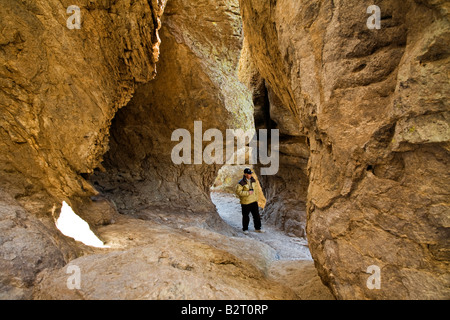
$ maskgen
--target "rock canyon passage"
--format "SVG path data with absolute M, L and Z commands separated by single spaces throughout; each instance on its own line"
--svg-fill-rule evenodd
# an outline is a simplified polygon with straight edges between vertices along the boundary
M 297 237 L 294 235 L 289 236 L 285 233 L 270 226 L 264 226 L 265 233 L 250 232 L 246 236 L 242 231 L 242 220 L 241 207 L 239 203 L 239 199 L 234 195 L 229 193 L 211 192 L 211 199 L 217 208 L 219 215 L 238 232 L 238 237 L 250 238 L 255 239 L 264 243 L 276 250 L 278 260 L 312 260 L 308 247 L 306 239 Z M 252 227 L 253 222 L 251 222 L 250 227 Z
M 450 85 L 450 3 L 446 0 L 95 0 L 0 0 L 0 299 L 266 299 L 450 299 Z M 263 188 L 266 204 L 262 212 L 264 233 L 241 232 L 241 208 L 233 193 L 243 171 L 231 172 L 227 165 L 251 165 Z M 245 132 L 252 142 L 236 143 L 236 153 L 245 163 L 229 161 L 235 148 L 234 132 Z M 83 233 L 89 236 L 90 243 L 79 239 Z

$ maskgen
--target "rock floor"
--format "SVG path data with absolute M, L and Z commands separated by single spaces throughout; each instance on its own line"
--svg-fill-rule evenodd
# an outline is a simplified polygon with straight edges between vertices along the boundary
M 241 208 L 238 198 L 232 194 L 221 192 L 211 192 L 211 198 L 216 207 L 218 212 L 222 219 L 237 231 L 237 237 L 246 238 L 250 238 L 266 244 L 276 251 L 278 260 L 272 262 L 268 269 L 268 278 L 272 280 L 287 286 L 295 292 L 300 299 L 305 300 L 333 300 L 335 299 L 327 287 L 323 285 L 318 275 L 308 248 L 308 244 L 306 239 L 286 235 L 285 233 L 270 226 L 265 226 L 263 221 L 263 229 L 266 233 L 258 233 L 254 232 L 252 219 L 250 219 L 249 232 L 247 235 L 242 232 L 242 221 Z
M 279 260 L 313 260 L 309 251 L 307 240 L 303 238 L 288 236 L 283 232 L 269 226 L 265 226 L 263 221 L 263 229 L 266 233 L 258 233 L 254 232 L 252 219 L 250 219 L 249 232 L 246 236 L 242 230 L 242 221 L 241 208 L 238 198 L 232 194 L 221 192 L 211 192 L 211 198 L 216 207 L 218 212 L 222 219 L 235 229 L 239 237 L 255 239 L 264 243 L 276 250 Z
M 212 193 L 211 196 L 222 218 L 233 230 L 232 235 L 221 234 L 205 228 L 191 220 L 191 224 L 174 218 L 163 222 L 157 219 L 143 220 L 121 215 L 116 217 L 115 223 L 97 228 L 97 232 L 108 248 L 92 248 L 90 252 L 69 262 L 66 267 L 54 270 L 47 270 L 39 275 L 33 295 L 33 299 L 131 299 L 258 299 L 268 300 L 317 299 L 334 299 L 328 288 L 324 286 L 318 276 L 305 239 L 287 236 L 283 232 L 263 225 L 264 233 L 256 233 L 252 231 L 246 236 L 241 229 L 241 214 L 239 202 L 232 194 L 220 193 Z M 73 265 L 80 271 L 82 281 L 78 290 L 73 290 L 67 286 L 67 267 Z

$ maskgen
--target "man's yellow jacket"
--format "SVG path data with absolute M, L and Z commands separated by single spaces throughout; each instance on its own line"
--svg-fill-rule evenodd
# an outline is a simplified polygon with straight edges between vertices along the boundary
M 244 177 L 240 180 L 236 186 L 236 194 L 238 195 L 241 204 L 249 204 L 254 202 L 258 202 L 258 207 L 265 208 L 266 200 L 262 191 L 259 181 L 257 179 L 256 175 L 253 175 L 249 181 Z M 250 189 L 254 190 L 253 194 L 250 194 Z

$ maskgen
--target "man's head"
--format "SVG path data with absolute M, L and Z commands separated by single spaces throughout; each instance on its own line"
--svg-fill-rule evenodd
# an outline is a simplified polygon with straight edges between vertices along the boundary
M 246 179 L 250 179 L 252 177 L 252 173 L 253 173 L 250 168 L 246 168 L 244 171 L 244 177 L 245 175 Z

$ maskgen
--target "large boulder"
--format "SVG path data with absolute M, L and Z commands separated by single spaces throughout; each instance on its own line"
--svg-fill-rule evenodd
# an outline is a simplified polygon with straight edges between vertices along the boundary
M 30 299 L 37 274 L 48 268 L 61 268 L 70 260 L 81 254 L 82 248 L 66 238 L 55 229 L 53 219 L 39 219 L 25 210 L 16 200 L 1 189 L 0 191 L 0 299 Z
M 267 206 L 263 213 L 263 219 L 268 223 L 290 234 L 302 237 L 306 236 L 306 203 L 308 184 L 307 166 L 309 155 L 309 148 L 305 134 L 301 131 L 300 119 L 291 112 L 283 103 L 268 83 L 261 75 L 257 68 L 249 46 L 248 36 L 244 41 L 244 46 L 241 53 L 238 77 L 248 88 L 252 94 L 254 106 L 254 120 L 257 133 L 260 129 L 279 130 L 278 153 L 279 168 L 275 174 L 260 176 L 260 181 L 267 200 Z M 257 163 L 254 168 L 259 172 L 263 165 Z

